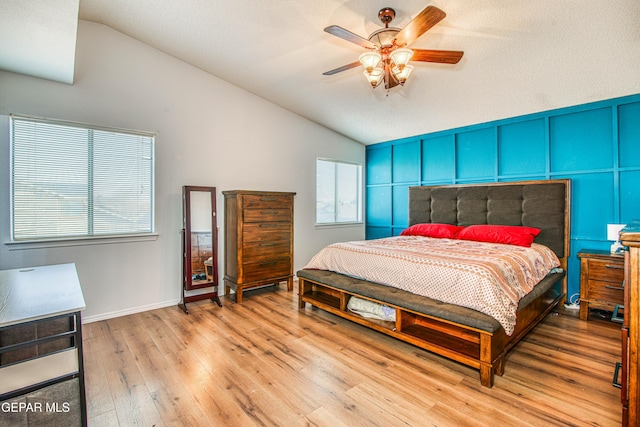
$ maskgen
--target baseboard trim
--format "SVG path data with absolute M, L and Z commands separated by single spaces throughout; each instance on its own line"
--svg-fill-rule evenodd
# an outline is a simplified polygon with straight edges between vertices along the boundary
M 82 323 L 86 324 L 99 321 L 138 313 L 171 306 L 179 304 L 180 298 L 171 300 L 158 303 L 135 307 L 123 310 L 115 311 L 107 313 L 84 317 L 82 317 Z

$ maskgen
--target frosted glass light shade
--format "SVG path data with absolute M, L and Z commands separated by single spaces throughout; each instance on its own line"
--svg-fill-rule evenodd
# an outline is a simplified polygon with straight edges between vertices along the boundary
M 359 56 L 359 60 L 367 72 L 374 70 L 381 60 L 382 57 L 379 53 L 371 51 L 372 52 L 365 52 Z
M 400 84 L 403 85 L 406 81 L 412 71 L 413 71 L 414 67 L 410 65 L 405 65 L 401 70 L 399 66 L 394 67 L 392 71 L 394 75 Z
M 369 72 L 365 71 L 363 74 L 373 88 L 377 87 L 379 85 L 383 78 L 384 70 L 381 68 L 376 68 Z
M 390 55 L 390 57 L 394 64 L 401 69 L 408 64 L 414 52 L 410 49 L 406 48 L 402 48 L 393 51 Z

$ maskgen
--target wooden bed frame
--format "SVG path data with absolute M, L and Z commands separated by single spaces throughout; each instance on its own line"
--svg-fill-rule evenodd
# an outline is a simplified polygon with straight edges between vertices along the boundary
M 462 225 L 481 224 L 523 225 L 540 228 L 541 232 L 535 241 L 549 246 L 559 257 L 564 272 L 548 277 L 520 302 L 514 334 L 508 336 L 496 320 L 477 311 L 441 302 L 381 285 L 322 270 L 298 270 L 299 286 L 299 308 L 304 309 L 306 303 L 393 337 L 479 370 L 481 385 L 492 388 L 495 374 L 503 376 L 506 353 L 559 304 L 564 302 L 566 294 L 566 274 L 570 237 L 570 179 L 481 184 L 411 187 L 409 191 L 409 225 L 420 223 L 446 223 Z M 364 318 L 348 310 L 347 305 L 352 295 L 396 309 L 396 322 L 389 322 Z

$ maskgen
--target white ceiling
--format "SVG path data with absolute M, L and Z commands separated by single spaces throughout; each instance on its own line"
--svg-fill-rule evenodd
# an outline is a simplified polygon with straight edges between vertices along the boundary
M 0 0 L 0 69 L 70 84 L 73 83 L 74 73 L 76 40 L 79 0 L 52 1 L 48 0 Z
M 368 144 L 585 102 L 640 92 L 637 76 L 640 69 L 640 2 L 636 0 L 616 0 L 614 6 L 600 0 L 433 0 L 242 0 L 57 0 L 55 4 L 70 7 L 79 2 L 79 19 L 104 24 L 298 114 L 363 143 Z M 410 46 L 425 49 L 462 50 L 466 53 L 458 65 L 417 63 L 407 84 L 385 93 L 384 88 L 370 89 L 359 68 L 324 77 L 322 72 L 356 61 L 363 48 L 323 32 L 323 28 L 333 23 L 364 37 L 382 26 L 376 16 L 381 7 L 392 6 L 397 14 L 392 26 L 403 27 L 429 3 L 447 12 L 447 17 Z M 39 7 L 51 0 L 0 0 L 11 3 L 33 2 Z

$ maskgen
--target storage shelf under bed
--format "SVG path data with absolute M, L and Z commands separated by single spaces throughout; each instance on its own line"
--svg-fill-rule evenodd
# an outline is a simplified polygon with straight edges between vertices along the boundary
M 305 281 L 300 297 L 301 301 L 391 336 L 398 338 L 428 350 L 440 353 L 446 352 L 447 356 L 456 360 L 469 364 L 469 360 L 477 360 L 480 355 L 480 331 L 476 331 L 447 322 L 384 303 L 371 298 L 366 298 L 372 302 L 389 306 L 396 310 L 396 322 L 365 317 L 351 311 L 347 307 L 349 299 L 355 296 L 361 298 L 363 297 L 352 293 L 309 281 Z M 472 363 L 475 367 L 478 363 Z

